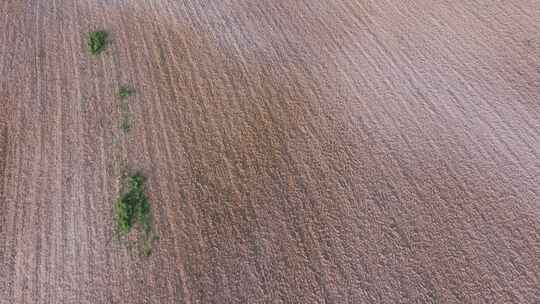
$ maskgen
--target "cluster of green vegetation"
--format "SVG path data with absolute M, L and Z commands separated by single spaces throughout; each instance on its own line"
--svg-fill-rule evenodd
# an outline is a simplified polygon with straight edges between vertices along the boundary
M 129 119 L 127 115 L 123 115 L 123 116 L 120 122 L 119 127 L 121 129 L 126 133 L 130 132 L 131 126 Z
M 88 34 L 88 47 L 91 54 L 96 55 L 100 54 L 105 48 L 106 47 L 108 34 L 104 31 L 95 31 Z
M 122 119 L 119 126 L 122 130 L 126 133 L 130 131 L 131 127 L 129 116 L 129 106 L 126 99 L 135 93 L 135 90 L 127 86 L 121 86 L 118 92 L 118 94 L 121 100 L 120 108 L 122 113 Z
M 127 190 L 119 197 L 117 204 L 117 223 L 120 230 L 125 233 L 128 233 L 136 222 L 140 223 L 146 229 L 148 229 L 149 219 L 149 209 L 150 211 L 148 200 L 144 192 L 144 183 L 145 179 L 142 175 L 137 173 L 127 178 Z
M 129 176 L 122 174 L 125 179 L 123 182 L 122 191 L 116 202 L 116 214 L 115 216 L 118 236 L 129 234 L 137 226 L 140 248 L 143 254 L 147 256 L 151 254 L 152 243 L 156 238 L 152 230 L 152 222 L 150 205 L 146 195 L 144 185 L 145 179 L 143 175 L 136 173 Z M 128 97 L 134 94 L 135 90 L 127 86 L 119 86 L 118 95 L 120 99 L 121 120 L 119 126 L 125 133 L 129 132 L 131 126 L 129 112 L 129 105 L 127 101 Z M 108 40 L 108 33 L 104 31 L 95 31 L 89 33 L 87 43 L 89 52 L 94 55 L 98 55 L 105 50 Z M 128 241 L 128 248 L 131 248 L 130 242 Z M 115 159 L 115 162 L 120 160 Z
M 135 92 L 135 90 L 127 86 L 121 86 L 118 93 L 121 99 L 125 99 L 130 96 L 134 94 Z
M 144 186 L 145 178 L 141 174 L 137 173 L 126 177 L 126 189 L 119 197 L 116 204 L 116 222 L 119 233 L 128 234 L 137 224 L 140 229 L 140 237 L 143 247 L 143 253 L 148 256 L 152 250 L 150 245 L 152 233 L 150 205 L 144 190 Z

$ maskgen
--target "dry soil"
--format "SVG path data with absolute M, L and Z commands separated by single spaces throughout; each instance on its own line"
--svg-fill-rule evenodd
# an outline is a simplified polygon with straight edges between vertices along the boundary
M 0 303 L 540 303 L 540 2 L 536 0 L 414 0 L 217 0 L 47 0 L 2 0 L 0 10 Z M 119 191 L 118 176 L 124 167 L 145 173 L 158 237 L 150 257 L 144 258 L 114 241 L 114 203 Z M 84 43 L 86 33 L 101 29 L 110 32 L 110 46 L 99 56 L 90 56 Z M 132 86 L 138 92 L 128 99 L 131 130 L 125 134 L 118 126 L 123 116 L 116 90 L 122 85 Z

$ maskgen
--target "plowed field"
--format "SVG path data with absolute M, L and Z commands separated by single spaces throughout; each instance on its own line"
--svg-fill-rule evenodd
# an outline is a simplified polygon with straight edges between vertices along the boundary
M 415 0 L 152 0 L 2 0 L 0 10 L 0 303 L 508 303 L 540 303 L 540 2 L 532 0 Z M 120 190 L 119 178 L 124 167 L 144 173 L 157 237 L 149 258 L 115 241 L 114 205 Z M 107 48 L 98 57 L 89 54 L 86 44 L 87 33 L 101 29 L 110 33 Z M 137 91 L 127 99 L 127 109 L 119 108 L 118 88 L 126 84 Z M 131 130 L 118 128 L 125 114 Z

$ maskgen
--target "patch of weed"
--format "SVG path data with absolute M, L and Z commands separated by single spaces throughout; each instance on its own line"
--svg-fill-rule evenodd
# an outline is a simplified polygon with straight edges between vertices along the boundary
M 118 93 L 121 99 L 124 99 L 134 94 L 135 92 L 135 90 L 129 87 L 125 86 L 121 86 Z
M 119 91 L 118 89 L 118 94 L 121 100 L 120 101 L 120 105 L 119 105 L 122 115 L 122 120 L 120 123 L 119 127 L 126 133 L 131 129 L 131 125 L 129 119 L 129 105 L 127 101 L 127 98 L 135 93 L 135 90 L 127 86 L 120 86 Z
M 126 189 L 120 196 L 116 204 L 116 217 L 117 231 L 124 235 L 128 234 L 135 227 L 139 227 L 139 248 L 141 253 L 145 256 L 149 256 L 152 251 L 152 242 L 157 239 L 152 230 L 152 221 L 150 204 L 145 192 L 144 184 L 145 179 L 141 174 L 137 173 L 125 177 Z
M 128 248 L 133 248 L 132 244 L 139 248 L 140 255 L 149 256 L 152 252 L 152 245 L 158 238 L 154 233 L 152 227 L 152 215 L 149 201 L 144 191 L 144 186 L 145 178 L 139 172 L 131 175 L 125 175 L 123 183 L 124 190 L 116 202 L 116 222 L 118 237 L 125 236 L 130 233 L 133 229 L 137 228 L 138 238 L 138 245 L 128 242 Z
M 124 133 L 128 133 L 131 129 L 131 126 L 128 115 L 123 115 L 122 119 L 119 126 L 120 128 L 120 129 L 124 131 Z
M 100 54 L 105 48 L 106 47 L 108 34 L 104 31 L 95 31 L 88 34 L 88 42 L 87 42 L 89 50 L 91 54 L 96 55 Z
M 117 208 L 116 219 L 119 230 L 124 233 L 129 233 L 135 223 L 140 223 L 145 230 L 149 229 L 149 215 L 150 209 L 147 197 L 144 192 L 144 184 L 145 180 L 143 176 L 137 173 L 127 177 L 127 189 L 120 197 L 117 202 Z

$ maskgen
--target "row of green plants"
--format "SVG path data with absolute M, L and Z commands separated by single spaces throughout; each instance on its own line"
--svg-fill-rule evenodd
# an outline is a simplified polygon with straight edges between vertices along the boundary
M 133 173 L 125 173 L 131 171 L 128 169 L 121 173 L 120 192 L 115 204 L 115 234 L 118 240 L 127 242 L 129 248 L 132 248 L 132 243 L 129 243 L 128 239 L 133 230 L 137 230 L 137 246 L 142 254 L 146 256 L 150 255 L 152 250 L 152 243 L 156 238 L 153 231 L 152 222 L 151 208 L 148 197 L 145 192 L 145 183 L 146 179 L 143 174 L 139 172 Z M 124 133 L 128 133 L 131 128 L 128 98 L 135 93 L 134 89 L 128 86 L 121 86 L 118 90 L 119 105 L 121 118 L 119 127 Z M 92 55 L 97 56 L 104 52 L 109 42 L 109 34 L 105 31 L 93 31 L 87 35 L 87 42 L 88 50 Z

